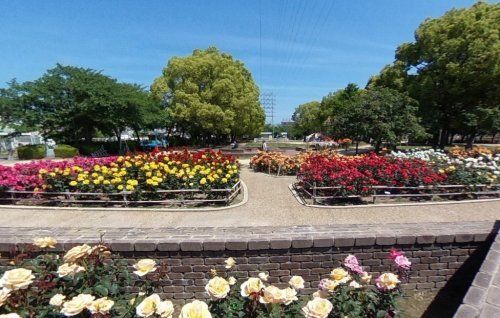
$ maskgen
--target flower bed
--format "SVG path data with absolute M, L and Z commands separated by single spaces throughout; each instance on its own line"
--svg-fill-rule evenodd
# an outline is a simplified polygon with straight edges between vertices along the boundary
M 156 203 L 178 201 L 205 202 L 226 202 L 234 197 L 239 190 L 239 167 L 234 157 L 208 150 L 192 153 L 187 151 L 179 152 L 155 152 L 122 157 L 110 157 L 94 159 L 82 158 L 58 162 L 46 161 L 33 162 L 28 164 L 18 164 L 13 167 L 0 166 L 0 177 L 4 177 L 0 184 L 0 193 L 5 201 L 57 197 L 63 196 L 64 202 L 89 203 L 151 202 Z
M 326 156 L 319 155 L 311 156 L 302 164 L 297 177 L 299 181 L 295 187 L 312 199 L 314 203 L 320 202 L 329 204 L 333 201 L 353 200 L 357 202 L 363 197 L 380 198 L 409 198 L 413 200 L 430 199 L 435 197 L 460 198 L 465 198 L 481 196 L 499 195 L 497 176 L 499 172 L 497 163 L 500 157 L 455 159 L 438 152 L 427 151 L 407 154 L 397 153 L 390 156 L 380 156 L 373 154 L 358 157 Z
M 284 317 L 328 318 L 361 317 L 395 317 L 400 315 L 396 304 L 402 293 L 399 283 L 408 282 L 411 264 L 401 251 L 392 250 L 387 256 L 393 263 L 397 273 L 385 272 L 375 279 L 364 269 L 354 255 L 347 256 L 342 264 L 319 282 L 317 292 L 311 297 L 301 295 L 301 290 L 305 288 L 305 280 L 300 276 L 292 276 L 286 285 L 275 286 L 268 283 L 268 275 L 265 271 L 253 277 L 241 279 L 234 269 L 236 262 L 231 256 L 225 262 L 225 270 L 214 267 L 204 276 L 209 278 L 205 287 L 206 294 L 212 299 L 208 302 L 194 300 L 178 308 L 169 300 L 163 300 L 153 290 L 162 283 L 168 265 L 151 259 L 141 259 L 130 268 L 126 261 L 112 254 L 109 249 L 102 241 L 95 246 L 77 245 L 61 256 L 47 252 L 58 243 L 53 237 L 35 239 L 34 245 L 29 245 L 26 250 L 14 252 L 11 265 L 16 267 L 1 273 L 0 282 L 0 318 L 53 317 L 120 317 L 127 318 L 137 317 L 172 318 L 175 312 L 179 312 L 179 318 L 230 318 L 234 317 L 261 318 Z
M 325 156 L 337 156 L 336 151 L 326 150 L 321 151 L 315 151 L 303 152 L 293 155 L 289 155 L 278 152 L 260 152 L 251 158 L 250 163 L 250 167 L 257 172 L 262 172 L 270 174 L 283 175 L 296 175 L 299 171 L 302 164 L 311 156 L 321 154 Z

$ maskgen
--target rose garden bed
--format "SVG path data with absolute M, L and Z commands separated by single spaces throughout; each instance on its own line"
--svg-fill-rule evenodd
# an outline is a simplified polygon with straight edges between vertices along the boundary
M 448 153 L 431 150 L 392 153 L 386 156 L 371 154 L 360 156 L 344 156 L 331 152 L 309 152 L 293 156 L 271 153 L 261 153 L 252 159 L 251 166 L 256 171 L 262 171 L 272 174 L 297 174 L 297 181 L 293 186 L 306 203 L 329 205 L 334 204 L 356 204 L 382 202 L 397 202 L 443 200 L 459 200 L 498 197 L 500 193 L 499 189 L 500 167 L 500 155 L 492 153 L 481 147 L 468 152 L 455 148 Z
M 239 165 L 234 157 L 207 150 L 192 153 L 187 151 L 177 152 L 155 152 L 130 156 L 98 158 L 77 158 L 60 162 L 42 161 L 16 165 L 12 167 L 0 166 L 0 202 L 4 204 L 65 205 L 196 205 L 230 204 L 241 192 L 241 183 L 239 179 Z

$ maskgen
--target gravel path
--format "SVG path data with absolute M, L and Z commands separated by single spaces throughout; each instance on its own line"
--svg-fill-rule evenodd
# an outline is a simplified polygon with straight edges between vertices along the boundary
M 142 227 L 146 228 L 157 227 L 220 227 L 243 226 L 282 226 L 305 225 L 397 223 L 434 222 L 500 220 L 500 201 L 440 205 L 402 206 L 392 207 L 360 207 L 340 209 L 318 209 L 303 206 L 293 197 L 288 187 L 295 177 L 273 177 L 260 173 L 254 173 L 244 163 L 241 176 L 248 188 L 249 194 L 248 202 L 244 205 L 236 208 L 217 211 L 179 212 L 139 211 L 120 211 L 108 209 L 88 210 L 29 209 L 12 209 L 0 207 L 1 227 Z

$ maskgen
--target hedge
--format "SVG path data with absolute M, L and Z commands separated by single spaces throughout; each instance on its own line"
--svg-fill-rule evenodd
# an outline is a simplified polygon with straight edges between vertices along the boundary
M 18 158 L 22 160 L 40 159 L 45 158 L 46 154 L 46 146 L 44 145 L 24 145 L 26 146 L 21 146 L 17 148 Z
M 76 148 L 69 145 L 63 144 L 59 144 L 61 145 L 57 145 L 55 149 L 54 148 L 55 157 L 62 158 L 71 158 L 78 155 L 79 154 L 79 150 Z

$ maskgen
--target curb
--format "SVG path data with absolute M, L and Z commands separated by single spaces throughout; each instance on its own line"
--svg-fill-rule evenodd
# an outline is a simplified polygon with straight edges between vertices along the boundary
M 230 206 L 217 207 L 197 208 L 133 208 L 125 207 L 121 208 L 97 207 L 61 207 L 39 206 L 13 205 L 0 205 L 0 210 L 4 209 L 15 210 L 21 209 L 42 210 L 50 209 L 55 211 L 59 210 L 66 211 L 102 211 L 102 210 L 118 212 L 208 212 L 221 211 L 236 208 L 245 205 L 248 201 L 248 189 L 245 183 L 241 179 L 243 197 L 242 201 Z

